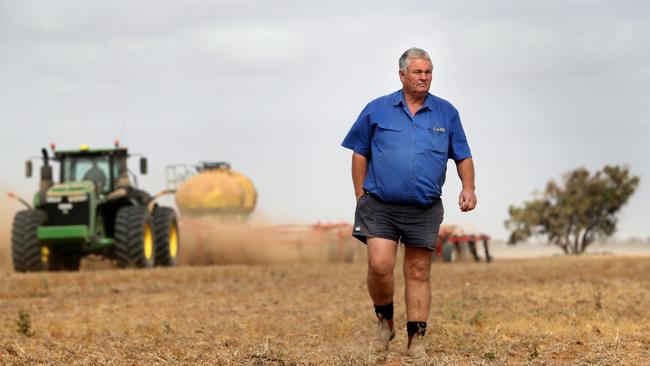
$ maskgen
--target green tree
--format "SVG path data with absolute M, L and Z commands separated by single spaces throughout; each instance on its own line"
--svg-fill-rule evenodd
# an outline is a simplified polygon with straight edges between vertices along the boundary
M 562 248 L 565 254 L 579 254 L 584 252 L 588 246 L 598 238 L 607 238 L 615 232 L 617 223 L 617 214 L 630 198 L 638 186 L 640 178 L 630 175 L 628 167 L 606 166 L 592 175 L 586 168 L 579 168 L 567 173 L 562 186 L 552 180 L 548 182 L 545 191 L 533 200 L 527 201 L 520 207 L 510 206 L 509 211 L 510 218 L 505 222 L 506 228 L 510 231 L 509 244 L 515 244 L 525 240 L 532 236 L 546 236 L 549 242 Z

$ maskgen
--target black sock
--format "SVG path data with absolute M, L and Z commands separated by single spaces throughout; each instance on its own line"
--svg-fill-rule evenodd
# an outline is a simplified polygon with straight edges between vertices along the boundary
M 414 335 L 417 334 L 423 336 L 425 335 L 427 324 L 426 322 L 416 321 L 410 321 L 408 322 L 407 323 L 407 332 L 409 337 Z
M 376 314 L 379 319 L 390 320 L 392 320 L 394 311 L 393 302 L 390 303 L 385 305 L 374 305 Z

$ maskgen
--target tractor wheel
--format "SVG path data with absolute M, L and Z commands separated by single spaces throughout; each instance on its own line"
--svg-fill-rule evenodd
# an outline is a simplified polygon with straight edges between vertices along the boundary
M 344 261 L 346 263 L 353 263 L 355 258 L 355 254 L 357 246 L 348 242 L 346 242 L 345 256 Z
M 18 272 L 29 272 L 46 270 L 48 267 L 49 252 L 47 246 L 41 246 L 37 236 L 37 228 L 46 222 L 47 217 L 46 213 L 40 210 L 24 210 L 17 213 L 14 218 L 12 230 L 12 254 L 14 270 Z
M 463 242 L 458 243 L 458 252 L 456 257 L 456 261 L 465 262 L 469 262 L 471 257 L 470 250 L 470 246 L 468 242 L 463 241 Z
M 456 249 L 454 244 L 449 242 L 445 242 L 443 246 L 442 251 L 442 256 L 443 262 L 455 262 L 456 258 Z
M 50 248 L 49 251 L 50 252 L 49 259 L 49 271 L 78 271 L 80 267 L 81 255 L 76 253 L 71 253 L 63 252 L 54 248 Z
M 138 268 L 149 268 L 154 266 L 155 260 L 155 250 L 152 227 L 150 217 L 147 208 L 143 206 L 129 206 L 119 209 L 116 216 L 115 231 L 115 256 L 119 267 L 124 268 L 130 266 Z
M 174 266 L 178 264 L 179 246 L 180 240 L 177 220 L 175 211 L 171 208 L 167 207 L 158 207 L 154 210 L 152 219 L 153 223 L 154 242 L 156 249 L 156 265 L 165 266 Z

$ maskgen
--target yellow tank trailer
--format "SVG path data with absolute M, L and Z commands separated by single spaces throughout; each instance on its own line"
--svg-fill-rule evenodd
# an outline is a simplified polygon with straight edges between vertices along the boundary
M 191 215 L 209 215 L 244 216 L 252 213 L 255 208 L 257 199 L 257 192 L 251 180 L 245 176 L 231 169 L 229 164 L 221 162 L 204 162 L 196 168 L 197 174 L 190 177 L 178 185 L 176 191 L 176 204 L 182 214 Z

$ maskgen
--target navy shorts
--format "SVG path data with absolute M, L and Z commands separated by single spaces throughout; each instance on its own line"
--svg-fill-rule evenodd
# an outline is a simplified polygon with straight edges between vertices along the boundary
M 402 243 L 408 246 L 425 248 L 435 250 L 439 231 L 443 218 L 444 212 L 442 201 L 438 198 L 430 206 L 420 206 L 389 204 L 383 202 L 373 195 L 366 193 L 358 199 L 355 214 L 355 221 L 353 229 L 353 236 L 365 244 L 367 243 L 367 238 L 383 238 Z

